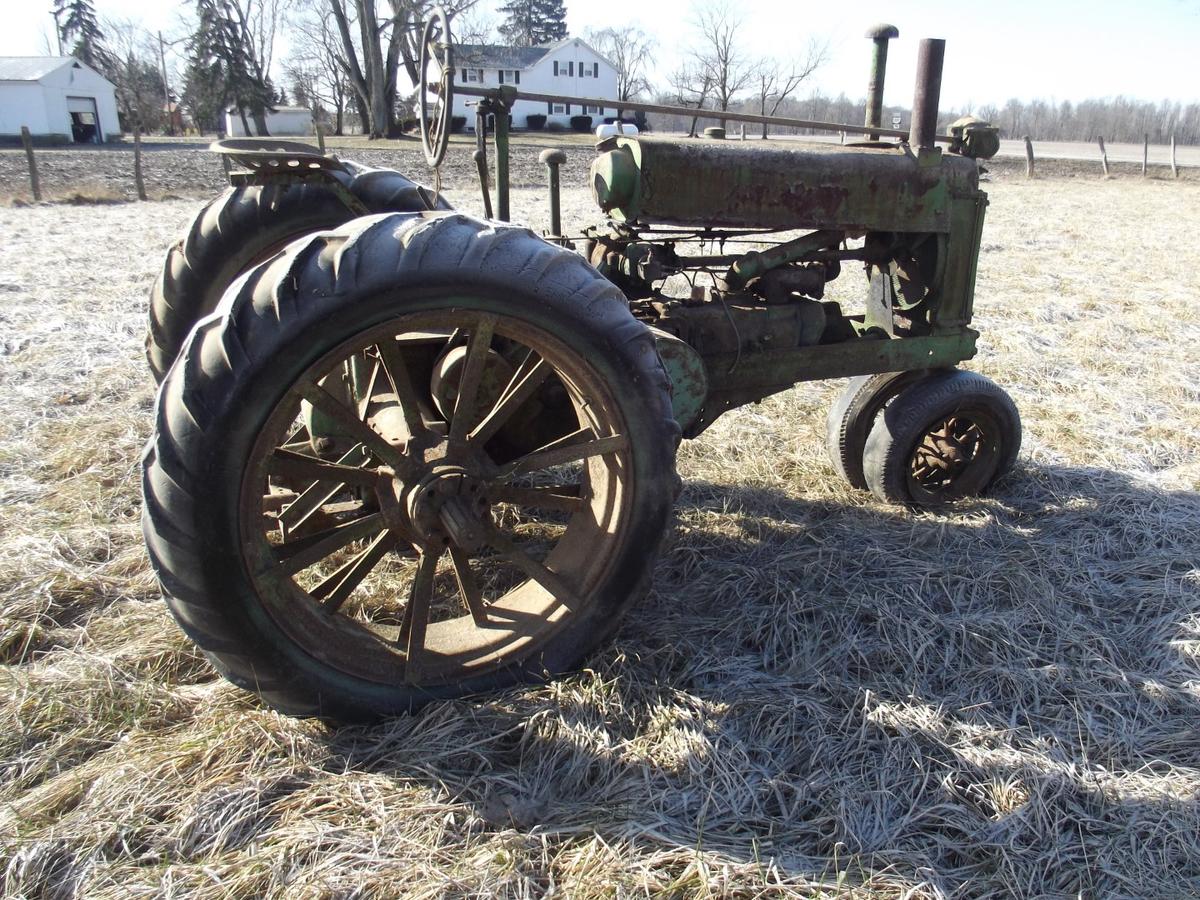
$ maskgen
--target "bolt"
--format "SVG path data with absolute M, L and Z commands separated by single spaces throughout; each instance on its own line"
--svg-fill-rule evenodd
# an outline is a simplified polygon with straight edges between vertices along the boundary
M 556 238 L 561 237 L 560 185 L 559 166 L 566 162 L 567 156 L 563 150 L 558 148 L 546 148 L 539 154 L 539 161 L 547 167 L 549 180 L 551 232 L 551 237 Z

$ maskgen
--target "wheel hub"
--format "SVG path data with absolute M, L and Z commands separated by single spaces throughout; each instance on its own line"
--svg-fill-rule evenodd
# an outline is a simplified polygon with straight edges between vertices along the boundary
M 395 479 L 395 490 L 410 526 L 418 540 L 424 544 L 453 544 L 469 552 L 476 552 L 483 547 L 492 525 L 491 509 L 484 483 L 459 466 L 441 465 L 433 468 L 415 484 L 406 484 L 400 479 Z

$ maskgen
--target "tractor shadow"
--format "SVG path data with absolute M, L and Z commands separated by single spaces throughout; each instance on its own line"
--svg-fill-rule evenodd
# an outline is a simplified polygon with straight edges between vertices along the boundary
M 1200 626 L 1200 494 L 1151 490 L 1117 473 L 1098 469 L 1029 465 L 1010 475 L 991 497 L 945 517 L 879 507 L 808 501 L 753 487 L 689 482 L 679 501 L 676 527 L 658 563 L 653 593 L 632 611 L 614 645 L 598 651 L 587 671 L 539 689 L 436 706 L 379 727 L 330 732 L 331 765 L 423 782 L 447 801 L 468 806 L 485 829 L 522 833 L 534 854 L 546 834 L 597 836 L 640 853 L 717 851 L 733 862 L 801 881 L 837 876 L 976 894 L 1014 889 L 1035 893 L 1171 895 L 1200 885 L 1200 807 L 1194 793 L 1200 750 L 1197 636 Z

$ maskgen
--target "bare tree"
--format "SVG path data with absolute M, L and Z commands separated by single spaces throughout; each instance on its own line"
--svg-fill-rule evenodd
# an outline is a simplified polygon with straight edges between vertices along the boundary
M 434 4 L 433 0 L 386 0 L 382 7 L 373 0 L 328 0 L 342 48 L 342 58 L 350 84 L 357 96 L 358 106 L 366 121 L 366 131 L 373 139 L 396 134 L 397 77 L 401 64 L 413 85 L 419 80 L 418 66 L 420 37 L 427 17 Z M 452 16 L 474 4 L 475 0 L 453 0 L 441 4 Z
M 804 57 L 793 60 L 789 67 L 777 60 L 763 60 L 756 69 L 754 79 L 757 90 L 760 116 L 775 115 L 783 103 L 822 65 L 827 61 L 829 51 L 827 42 L 810 39 Z M 762 123 L 761 138 L 766 139 L 768 135 L 768 124 Z
M 331 10 L 318 0 L 312 0 L 290 30 L 292 51 L 286 71 L 293 84 L 301 86 L 309 99 L 309 106 L 318 120 L 326 110 L 332 110 L 334 134 L 344 134 L 346 108 L 349 95 L 352 90 L 342 47 Z
M 158 60 L 157 44 L 153 36 L 138 23 L 128 19 L 104 18 L 103 27 L 106 38 L 101 71 L 113 83 L 120 113 L 126 127 L 139 126 L 143 131 L 158 129 L 164 122 L 164 86 Z
M 754 82 L 757 67 L 742 51 L 738 32 L 741 24 L 739 16 L 727 0 L 713 0 L 698 9 L 693 24 L 699 39 L 695 54 L 699 67 L 710 87 L 712 99 L 717 110 L 726 111 L 737 96 Z
M 651 89 L 645 73 L 656 42 L 634 25 L 620 27 L 610 27 L 596 31 L 590 30 L 584 32 L 584 38 L 614 65 L 618 78 L 618 101 L 632 100 Z
M 456 43 L 470 45 L 485 45 L 499 43 L 499 23 L 496 17 L 480 5 L 476 4 L 460 12 L 453 22 L 453 32 Z
M 688 106 L 704 110 L 709 101 L 712 90 L 711 76 L 706 68 L 701 65 L 685 62 L 668 77 L 673 93 L 672 97 L 674 102 L 682 106 Z M 695 137 L 698 117 L 693 116 L 690 123 L 688 137 Z

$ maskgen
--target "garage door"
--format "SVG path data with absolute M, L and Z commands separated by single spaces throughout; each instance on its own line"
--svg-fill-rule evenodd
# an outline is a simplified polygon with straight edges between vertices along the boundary
M 95 99 L 88 97 L 67 97 L 67 104 L 68 112 L 77 113 L 84 113 L 95 114 L 96 110 Z

